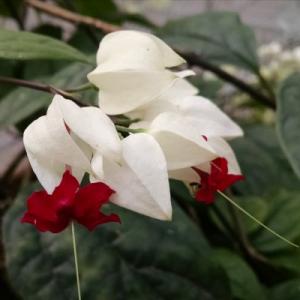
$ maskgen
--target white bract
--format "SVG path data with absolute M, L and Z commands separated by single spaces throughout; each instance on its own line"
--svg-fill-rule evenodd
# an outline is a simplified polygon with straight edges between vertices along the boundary
M 145 215 L 159 219 L 170 220 L 172 215 L 167 169 L 164 156 L 158 144 L 152 136 L 143 133 L 130 136 L 121 141 L 112 121 L 97 107 L 87 107 L 81 108 L 71 101 L 67 100 L 60 96 L 56 95 L 48 109 L 47 114 L 34 121 L 24 132 L 24 143 L 30 162 L 37 177 L 48 193 L 51 193 L 58 184 L 66 167 L 71 168 L 73 174 L 80 182 L 85 172 L 89 173 L 93 181 L 101 181 L 107 184 L 116 192 L 112 198 L 113 203 Z
M 168 68 L 177 66 L 186 62 L 166 44 L 158 38 L 150 34 L 136 31 L 130 31 L 126 30 L 112 33 L 105 36 L 101 42 L 97 54 L 97 68 L 88 74 L 88 78 L 93 84 L 99 88 L 99 104 L 101 109 L 107 114 L 114 115 L 127 113 L 152 101 L 169 88 L 180 78 L 194 74 L 192 71 L 177 72 L 172 72 Z
M 192 74 L 189 70 L 175 73 L 167 69 L 183 64 L 184 60 L 162 41 L 151 34 L 134 31 L 119 31 L 108 35 L 102 40 L 97 55 L 97 68 L 88 75 L 88 79 L 99 88 L 99 107 L 80 107 L 71 101 L 56 95 L 48 109 L 47 114 L 34 121 L 24 132 L 24 144 L 31 164 L 36 176 L 49 194 L 59 183 L 66 168 L 70 169 L 79 182 L 87 172 L 92 182 L 100 181 L 109 185 L 115 192 L 111 198 L 113 203 L 134 211 L 157 219 L 171 220 L 172 212 L 168 177 L 181 180 L 190 183 L 199 181 L 199 176 L 192 168 L 197 168 L 209 173 L 211 161 L 218 157 L 227 158 L 229 174 L 240 174 L 240 169 L 233 151 L 226 140 L 238 137 L 243 134 L 241 128 L 209 100 L 197 95 L 198 90 L 183 78 Z M 132 119 L 139 118 L 138 122 L 132 123 L 128 130 L 142 128 L 145 132 L 131 134 L 121 139 L 112 121 L 106 114 L 116 115 L 123 114 Z
M 238 162 L 234 153 L 230 145 L 223 139 L 219 137 L 211 137 L 207 139 L 207 142 L 210 146 L 215 152 L 217 157 L 222 157 L 226 159 L 228 163 L 228 173 L 231 174 L 240 175 L 241 171 Z M 190 167 L 188 168 L 182 168 L 173 170 L 169 170 L 169 177 L 174 179 L 181 180 L 188 183 L 192 183 L 199 182 L 199 175 Z M 209 173 L 211 168 L 210 161 L 208 161 L 198 165 L 194 165 L 192 166 L 203 171 Z
M 224 140 L 235 138 L 243 135 L 241 128 L 224 113 L 213 103 L 209 100 L 203 97 L 195 95 L 197 91 L 192 85 L 183 79 L 176 81 L 174 86 L 170 88 L 158 98 L 145 106 L 131 112 L 128 116 L 142 120 L 129 126 L 134 129 L 143 128 L 157 140 L 161 147 L 166 157 L 169 173 L 169 177 L 190 182 L 199 181 L 199 177 L 195 171 L 190 167 L 196 167 L 208 172 L 210 171 L 210 161 L 217 157 L 224 157 L 228 160 L 229 171 L 233 174 L 240 174 L 240 170 L 233 152 L 229 144 Z
M 151 127 L 151 123 L 162 114 L 169 113 L 169 117 L 171 120 L 173 115 L 176 118 L 182 118 L 183 126 L 190 124 L 190 127 L 194 127 L 198 132 L 198 134 L 209 136 L 219 136 L 228 139 L 239 137 L 243 135 L 241 128 L 224 113 L 211 101 L 203 97 L 196 95 L 198 93 L 197 89 L 185 80 L 181 79 L 176 82 L 174 86 L 165 91 L 159 98 L 145 106 L 131 112 L 128 117 L 140 119 L 142 121 L 132 124 L 131 128 L 147 128 Z

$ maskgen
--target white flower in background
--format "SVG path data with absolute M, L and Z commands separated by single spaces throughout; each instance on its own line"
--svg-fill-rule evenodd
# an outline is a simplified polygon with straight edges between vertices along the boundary
M 101 42 L 97 54 L 97 68 L 88 74 L 88 78 L 93 84 L 99 88 L 99 104 L 101 109 L 106 113 L 110 115 L 124 114 L 144 105 L 152 101 L 174 84 L 177 79 L 194 74 L 193 71 L 173 72 L 168 69 L 185 63 L 185 60 L 177 54 L 166 44 L 158 38 L 150 34 L 136 31 L 129 31 L 125 30 L 112 33 L 105 36 Z
M 46 115 L 41 117 L 28 126 L 24 133 L 24 144 L 32 167 L 39 180 L 48 193 L 52 192 L 59 183 L 66 168 L 71 169 L 72 173 L 80 183 L 85 172 L 89 173 L 93 181 L 101 181 L 110 186 L 115 192 L 111 198 L 113 203 L 145 215 L 159 219 L 170 220 L 172 215 L 167 169 L 164 156 L 158 144 L 152 136 L 142 133 L 129 136 L 121 141 L 112 121 L 97 107 L 88 107 L 80 108 L 76 104 L 57 95 L 49 107 Z

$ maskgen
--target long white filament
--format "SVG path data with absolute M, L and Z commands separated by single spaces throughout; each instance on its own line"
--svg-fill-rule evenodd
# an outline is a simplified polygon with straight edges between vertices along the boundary
M 217 192 L 221 195 L 228 201 L 238 209 L 251 219 L 267 230 L 274 235 L 280 239 L 294 247 L 299 248 L 299 245 L 296 244 L 290 241 L 279 234 L 267 226 L 257 219 L 244 209 L 240 206 L 233 200 L 227 196 L 227 195 L 220 191 Z
M 78 264 L 77 249 L 76 242 L 75 231 L 74 224 L 72 221 L 71 225 L 72 237 L 73 245 L 74 259 L 75 263 L 76 277 L 77 284 L 78 300 L 81 300 L 81 289 L 80 284 L 79 269 Z

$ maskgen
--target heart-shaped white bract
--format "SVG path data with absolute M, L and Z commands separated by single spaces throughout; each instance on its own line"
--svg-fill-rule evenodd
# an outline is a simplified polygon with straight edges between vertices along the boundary
M 228 174 L 241 175 L 241 171 L 237 160 L 233 150 L 229 144 L 223 139 L 219 137 L 211 137 L 207 138 L 207 142 L 213 149 L 217 155 L 217 157 L 222 157 L 226 159 L 228 163 Z M 169 177 L 173 179 L 180 180 L 189 183 L 199 183 L 200 179 L 198 174 L 191 168 L 182 168 L 178 169 L 169 171 Z M 210 160 L 201 164 L 192 166 L 203 171 L 210 174 L 211 169 Z
M 214 151 L 201 135 L 201 131 L 189 124 L 186 119 L 179 114 L 171 112 L 166 112 L 159 115 L 152 123 L 148 131 L 159 143 L 165 155 L 167 162 L 168 170 L 174 170 L 179 168 L 190 167 L 209 161 L 217 157 Z
M 88 78 L 95 86 L 99 88 L 99 107 L 106 113 L 110 115 L 114 115 L 127 113 L 144 105 L 154 100 L 174 84 L 177 79 L 191 75 L 193 72 L 187 71 L 177 73 L 171 72 L 168 68 L 177 66 L 186 62 L 166 44 L 161 40 L 151 34 L 134 31 L 125 30 L 109 34 L 101 41 L 97 55 L 97 68 L 88 74 Z
M 65 166 L 71 166 L 74 175 L 80 182 L 85 172 L 91 172 L 90 161 L 93 152 L 76 139 L 73 138 L 66 127 L 60 110 L 55 100 L 61 96 L 55 96 L 53 102 L 49 107 L 46 115 L 41 117 L 30 124 L 24 132 L 23 141 L 29 160 L 36 175 L 42 185 L 50 194 L 59 183 L 65 170 Z
M 154 138 L 147 134 L 141 133 L 131 135 L 122 140 L 122 153 L 123 161 L 119 164 L 109 160 L 104 159 L 104 181 L 117 192 L 112 197 L 112 202 L 118 205 L 139 213 L 158 219 L 165 220 L 170 220 L 172 217 L 172 211 L 169 186 L 167 168 L 165 159 L 159 145 Z
M 116 160 L 120 159 L 121 149 L 121 141 L 112 122 L 99 108 L 91 107 L 81 108 L 71 101 L 64 99 L 61 95 L 56 95 L 48 109 L 47 114 L 41 117 L 28 126 L 24 133 L 24 145 L 33 169 L 42 185 L 48 192 L 52 192 L 60 181 L 66 167 L 71 168 L 74 175 L 80 182 L 85 172 L 93 174 L 90 161 L 95 152 Z M 98 174 L 102 174 L 103 170 L 97 168 Z

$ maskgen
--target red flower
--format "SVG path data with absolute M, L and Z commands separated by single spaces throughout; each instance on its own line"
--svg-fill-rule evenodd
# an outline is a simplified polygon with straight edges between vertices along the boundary
M 211 161 L 211 170 L 210 174 L 195 168 L 194 169 L 199 175 L 201 179 L 201 185 L 199 189 L 196 194 L 195 198 L 200 202 L 204 202 L 205 204 L 209 204 L 213 203 L 215 199 L 215 195 L 217 191 L 223 191 L 233 184 L 237 181 L 245 179 L 243 175 L 238 175 L 228 174 L 228 163 L 226 159 L 220 157 Z
M 42 232 L 49 231 L 53 233 L 57 233 L 63 231 L 73 219 L 91 231 L 98 225 L 109 222 L 121 222 L 118 216 L 114 214 L 108 215 L 103 214 L 100 210 L 101 206 L 109 201 L 109 197 L 115 192 L 102 182 L 89 184 L 82 188 L 81 189 L 78 182 L 67 169 L 63 175 L 63 177 L 59 185 L 55 188 L 54 192 L 50 195 L 45 191 L 34 192 L 28 199 L 27 204 L 28 209 L 25 213 L 21 221 L 23 223 L 30 223 L 36 226 L 37 229 Z

